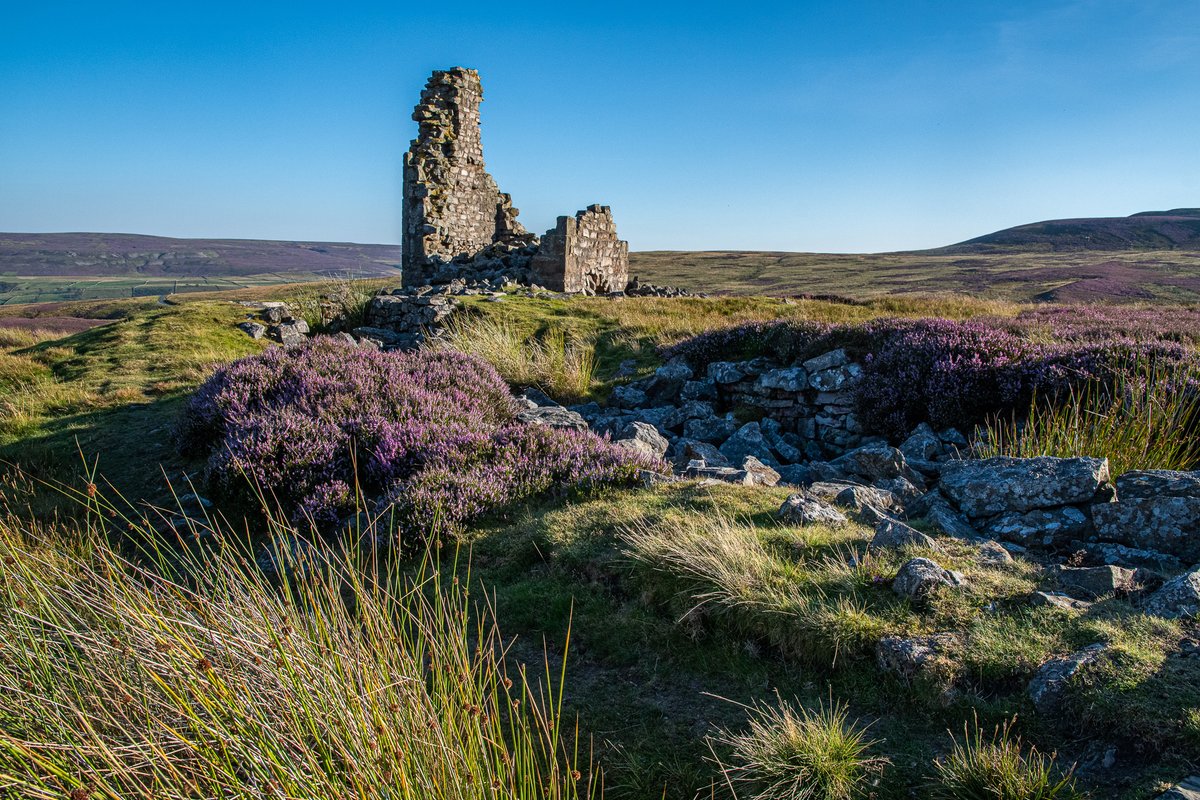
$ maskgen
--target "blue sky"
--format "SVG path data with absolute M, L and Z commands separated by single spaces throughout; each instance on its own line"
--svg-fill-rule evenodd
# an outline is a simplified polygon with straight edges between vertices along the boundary
M 538 232 L 593 201 L 609 204 L 632 249 L 753 249 L 862 252 L 939 246 L 1023 222 L 1066 216 L 1116 216 L 1153 208 L 1200 205 L 1200 1 L 1186 0 L 953 2 L 689 3 L 609 2 L 435 3 L 130 3 L 8 2 L 0 34 L 0 231 L 113 231 L 185 236 L 398 242 L 401 158 L 417 127 L 408 117 L 430 70 L 461 64 L 482 73 L 485 159 L 504 191 L 511 192 L 527 227 Z

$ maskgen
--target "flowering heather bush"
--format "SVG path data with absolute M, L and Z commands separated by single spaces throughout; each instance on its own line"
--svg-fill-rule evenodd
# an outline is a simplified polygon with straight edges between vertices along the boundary
M 1134 342 L 1165 341 L 1200 344 L 1200 307 L 1163 306 L 1144 308 L 1131 306 L 1087 305 L 1043 306 L 1026 310 L 1009 320 L 996 320 L 997 324 L 1010 326 L 1026 338 L 1059 343 L 1108 342 L 1123 340 Z
M 385 497 L 398 511 L 395 522 L 404 533 L 442 532 L 509 503 L 556 488 L 568 490 L 629 481 L 643 463 L 598 437 L 542 428 L 534 429 L 515 423 L 515 407 L 507 386 L 490 364 L 450 350 L 384 354 L 319 337 L 298 350 L 274 350 L 224 366 L 197 391 L 187 407 L 178 432 L 181 451 L 208 457 L 205 477 L 212 493 L 255 506 L 256 488 L 300 517 L 327 527 L 353 510 L 356 481 L 369 497 Z
M 785 361 L 798 358 L 814 347 L 814 343 L 826 336 L 835 328 L 831 325 L 808 321 L 787 320 L 783 321 L 756 321 L 705 332 L 663 349 L 660 354 L 664 360 L 681 357 L 696 369 L 702 372 L 712 362 L 744 360 L 768 354 Z
M 886 320 L 868 325 L 874 345 L 864 359 L 864 376 L 855 394 L 859 417 L 869 429 L 895 437 L 903 437 L 923 420 L 941 428 L 969 423 L 1015 403 L 1022 395 L 1023 359 L 1029 346 L 1013 335 L 981 323 L 933 319 L 908 322 Z
M 844 346 L 863 362 L 865 376 L 855 391 L 856 412 L 868 431 L 901 438 L 924 420 L 937 427 L 970 427 L 1001 412 L 1027 408 L 1032 397 L 1054 398 L 1090 382 L 1114 383 L 1131 365 L 1168 372 L 1195 362 L 1195 351 L 1177 340 L 1200 339 L 1200 332 L 1187 333 L 1191 313 L 1200 323 L 1200 313 L 1187 310 L 1134 310 L 1125 317 L 1103 306 L 1078 309 L 1057 308 L 1027 312 L 1016 320 L 881 319 L 863 324 L 833 326 L 802 322 L 753 323 L 705 333 L 664 350 L 664 358 L 682 356 L 698 370 L 719 360 L 740 360 L 764 354 L 786 363 Z

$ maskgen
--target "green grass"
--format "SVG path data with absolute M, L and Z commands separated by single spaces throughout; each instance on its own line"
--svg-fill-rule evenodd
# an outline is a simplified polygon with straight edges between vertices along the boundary
M 749 729 L 753 709 L 787 696 L 797 718 L 833 707 L 870 726 L 871 755 L 890 760 L 869 791 L 882 800 L 923 792 L 951 745 L 945 734 L 976 714 L 990 727 L 1021 713 L 1021 735 L 1067 765 L 1083 754 L 1078 734 L 1100 730 L 1122 746 L 1122 768 L 1115 774 L 1080 774 L 1081 785 L 1102 784 L 1112 797 L 1143 798 L 1154 783 L 1193 769 L 1200 740 L 1200 662 L 1166 656 L 1197 629 L 1190 623 L 1148 619 L 1120 600 L 1104 600 L 1083 614 L 1028 607 L 1024 596 L 1045 582 L 1038 567 L 1019 561 L 1005 568 L 980 565 L 969 545 L 943 540 L 937 553 L 867 554 L 865 527 L 791 529 L 773 520 L 787 490 L 681 484 L 519 508 L 464 534 L 473 567 L 443 565 L 443 587 L 469 586 L 485 619 L 504 622 L 506 664 L 545 664 L 571 674 L 563 698 L 565 719 L 578 713 L 584 740 L 604 766 L 606 796 L 615 800 L 651 797 L 687 800 L 719 791 L 724 778 L 711 759 L 734 765 L 734 744 L 706 738 Z M 170 432 L 185 396 L 214 366 L 262 348 L 233 327 L 248 311 L 235 301 L 286 299 L 305 317 L 316 314 L 328 284 L 181 297 L 175 306 L 137 300 L 68 304 L 54 314 L 110 317 L 114 324 L 80 334 L 0 333 L 0 396 L 25 415 L 0 410 L 0 458 L 22 462 L 38 476 L 88 480 L 80 451 L 132 501 L 164 496 L 161 468 L 175 481 L 197 469 L 175 455 Z M 603 397 L 621 361 L 633 359 L 641 375 L 660 363 L 656 348 L 711 327 L 758 319 L 864 320 L 879 316 L 1013 314 L 1020 308 L 1010 303 L 951 298 L 883 298 L 863 305 L 741 297 L 685 300 L 578 298 L 568 300 L 509 297 L 501 304 L 466 297 L 467 325 L 491 325 L 504 347 L 518 346 L 517 364 L 539 383 L 581 396 Z M 1112 643 L 1111 654 L 1083 672 L 1070 692 L 1061 720 L 1036 720 L 1024 700 L 1023 685 L 1042 660 L 1100 640 Z M 881 635 L 958 632 L 960 636 L 937 670 L 910 685 L 877 670 L 872 651 Z M 887 583 L 905 556 L 921 554 L 967 574 L 967 586 L 916 608 L 892 595 Z M 44 514 L 26 480 L 10 471 L 0 476 L 0 502 L 27 520 Z M 595 368 L 586 381 L 565 367 L 568 346 L 589 348 Z M 358 308 L 375 284 L 353 286 L 347 305 Z M 56 575 L 89 575 L 74 561 L 58 564 Z M 314 654 L 311 669 L 349 669 Z M 416 580 L 420 564 L 400 563 L 395 568 Z M 58 555 L 39 555 L 33 570 L 57 563 Z M 66 527 L 57 533 L 68 545 L 75 535 Z
M 779 699 L 775 704 L 758 705 L 750 709 L 749 728 L 743 733 L 724 732 L 719 741 L 733 751 L 733 763 L 724 769 L 725 782 L 742 797 L 751 800 L 849 800 L 868 796 L 870 778 L 884 769 L 885 760 L 869 756 L 869 751 L 877 742 L 868 740 L 865 729 L 851 721 L 844 705 L 821 706 L 818 710 L 811 710 Z
M 1055 300 L 1064 302 L 1145 300 L 1170 303 L 1200 301 L 1193 285 L 1200 272 L 1200 253 L 1193 251 L 1026 252 L 1014 250 L 989 254 L 952 254 L 916 252 L 865 254 L 835 254 L 775 252 L 632 252 L 629 273 L 640 275 L 644 281 L 681 287 L 695 291 L 757 295 L 833 294 L 860 299 L 927 294 L 934 291 L 1021 302 Z M 1105 277 L 1109 280 L 1093 283 L 1092 277 Z
M 1055 756 L 1039 753 L 1035 748 L 1023 749 L 1020 738 L 1012 735 L 1009 723 L 997 727 L 987 740 L 976 722 L 974 733 L 964 728 L 963 739 L 955 739 L 953 751 L 943 760 L 936 762 L 939 781 L 931 786 L 928 796 L 936 800 L 1078 800 L 1084 796 L 1075 789 L 1075 782 L 1069 774 L 1061 776 L 1055 768 Z

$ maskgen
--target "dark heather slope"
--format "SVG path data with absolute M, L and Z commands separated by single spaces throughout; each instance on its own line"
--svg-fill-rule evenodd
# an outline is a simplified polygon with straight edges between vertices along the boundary
M 1200 209 L 1174 209 L 1167 211 L 1143 212 L 1126 217 L 1052 220 L 1017 226 L 929 252 L 940 253 L 988 253 L 1010 251 L 1068 251 L 1091 250 L 1107 251 L 1132 250 L 1200 250 Z
M 394 274 L 400 259 L 400 245 L 250 240 L 202 239 L 179 239 L 131 234 L 95 233 L 0 233 L 0 274 L 28 276 L 185 277 L 194 276 L 229 277 L 276 273 L 312 273 L 331 276 L 370 276 Z

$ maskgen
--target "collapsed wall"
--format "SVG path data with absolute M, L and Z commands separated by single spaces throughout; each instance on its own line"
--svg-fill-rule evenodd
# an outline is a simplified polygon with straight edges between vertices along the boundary
M 541 245 L 531 264 L 532 277 L 538 284 L 555 291 L 600 294 L 624 291 L 629 282 L 628 271 L 628 243 L 618 239 L 611 211 L 608 206 L 592 205 L 573 216 L 559 216 L 556 228 L 549 231 L 542 237 Z
M 502 193 L 484 165 L 480 124 L 481 82 L 476 70 L 457 67 L 432 74 L 412 115 L 420 129 L 404 159 L 402 265 L 405 285 L 427 284 L 444 264 L 457 260 L 471 260 L 485 250 L 490 257 L 499 251 L 520 250 L 537 242 L 516 219 L 518 213 L 507 194 Z

